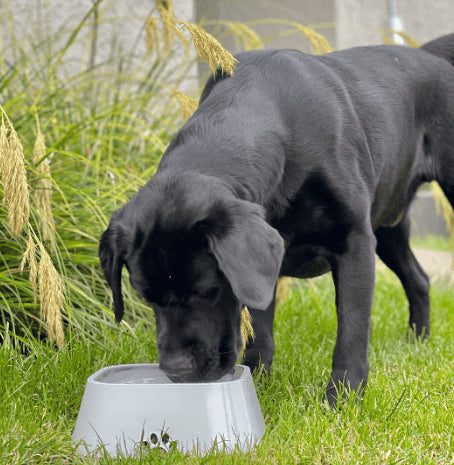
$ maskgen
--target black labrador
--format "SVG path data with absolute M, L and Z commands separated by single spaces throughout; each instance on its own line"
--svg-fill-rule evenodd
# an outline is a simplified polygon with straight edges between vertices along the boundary
M 401 280 L 409 300 L 410 324 L 418 337 L 429 335 L 429 280 L 409 248 L 408 207 L 419 185 L 436 179 L 450 201 L 454 205 L 454 34 L 436 39 L 417 50 L 393 45 L 355 48 L 316 57 L 292 50 L 251 51 L 237 54 L 238 63 L 233 77 L 219 72 L 207 82 L 198 109 L 171 142 L 160 163 L 156 174 L 128 203 L 114 213 L 100 244 L 101 265 L 112 290 L 117 322 L 124 316 L 120 274 L 124 264 L 128 269 L 132 286 L 155 310 L 160 367 L 177 383 L 215 380 L 233 368 L 241 345 L 240 310 L 245 305 L 249 306 L 256 338 L 248 344 L 244 362 L 253 370 L 261 364 L 269 371 L 274 351 L 273 326 L 275 285 L 279 276 L 312 277 L 331 271 L 335 283 L 338 329 L 327 399 L 334 404 L 340 384 L 356 391 L 366 385 L 368 374 L 368 347 L 376 252 Z

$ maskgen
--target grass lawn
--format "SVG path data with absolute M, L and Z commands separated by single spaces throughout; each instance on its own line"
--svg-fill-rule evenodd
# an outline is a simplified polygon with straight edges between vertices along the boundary
M 422 238 L 413 238 L 411 241 L 412 246 L 416 247 L 425 248 L 432 250 L 443 252 L 452 252 L 453 248 L 453 245 L 450 239 L 446 237 L 435 235 L 429 235 Z
M 263 440 L 257 448 L 246 454 L 236 453 L 230 455 L 219 453 L 197 458 L 177 452 L 144 451 L 141 458 L 117 460 L 106 457 L 78 457 L 72 448 L 71 436 L 87 377 L 96 370 L 109 364 L 152 362 L 157 361 L 156 344 L 151 313 L 150 324 L 143 323 L 132 329 L 123 324 L 116 330 L 106 326 L 96 343 L 83 336 L 71 335 L 67 345 L 59 351 L 47 344 L 35 344 L 27 356 L 18 353 L 8 341 L 0 348 L 0 383 L 2 395 L 0 399 L 0 464 L 69 463 L 73 464 L 112 463 L 216 463 L 385 464 L 417 464 L 454 463 L 453 419 L 454 403 L 454 291 L 439 283 L 432 287 L 432 335 L 429 341 L 422 343 L 406 338 L 408 311 L 404 293 L 394 276 L 387 270 L 378 273 L 372 324 L 369 384 L 362 403 L 351 402 L 340 412 L 329 410 L 320 402 L 329 376 L 336 324 L 333 287 L 329 275 L 315 281 L 296 282 L 279 308 L 275 325 L 276 351 L 272 379 L 257 389 L 267 427 Z

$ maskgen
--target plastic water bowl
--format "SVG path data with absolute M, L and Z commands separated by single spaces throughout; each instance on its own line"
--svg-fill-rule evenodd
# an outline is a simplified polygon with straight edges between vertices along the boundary
M 73 436 L 80 453 L 85 454 L 98 450 L 106 450 L 110 456 L 133 455 L 138 447 L 159 447 L 165 450 L 175 447 L 182 451 L 202 454 L 215 446 L 230 452 L 237 445 L 243 452 L 259 442 L 265 431 L 265 425 L 249 368 L 242 365 L 236 365 L 232 373 L 226 375 L 216 382 L 200 383 L 173 383 L 156 364 L 134 364 L 106 367 L 91 375 L 87 381 Z

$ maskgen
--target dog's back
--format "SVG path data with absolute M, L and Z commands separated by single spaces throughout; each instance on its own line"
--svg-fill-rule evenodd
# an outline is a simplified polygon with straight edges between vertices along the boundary
M 310 56 L 294 50 L 262 50 L 237 54 L 239 62 L 234 78 L 219 75 L 210 79 L 203 93 L 199 109 L 181 134 L 196 135 L 199 141 L 201 133 L 196 127 L 209 124 L 211 131 L 202 131 L 221 140 L 227 134 L 229 144 L 219 144 L 219 158 L 230 158 L 243 166 L 234 176 L 239 185 L 248 186 L 247 195 L 266 206 L 270 220 L 284 212 L 290 198 L 296 195 L 311 172 L 323 170 L 326 182 L 344 185 L 343 193 L 352 203 L 358 196 L 356 188 L 351 188 L 351 173 L 357 171 L 361 179 L 358 183 L 366 183 L 372 197 L 374 226 L 395 224 L 413 196 L 419 183 L 435 179 L 445 155 L 436 156 L 436 147 L 453 144 L 449 132 L 453 110 L 451 102 L 454 89 L 454 69 L 439 57 L 453 61 L 454 34 L 433 41 L 418 49 L 395 46 L 360 47 L 320 56 Z M 233 149 L 236 140 L 240 141 L 241 149 Z M 404 154 L 407 163 L 396 163 Z M 430 146 L 431 158 L 425 157 Z M 377 203 L 373 198 L 388 199 Z
M 432 54 L 440 57 L 450 62 L 454 67 L 454 34 L 450 34 L 445 36 L 435 39 L 421 46 L 421 49 Z

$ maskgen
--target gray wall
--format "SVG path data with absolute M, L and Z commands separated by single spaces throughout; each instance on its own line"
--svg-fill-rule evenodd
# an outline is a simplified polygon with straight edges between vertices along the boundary
M 215 19 L 246 22 L 262 19 L 280 19 L 293 21 L 305 25 L 321 25 L 316 29 L 327 38 L 330 43 L 334 43 L 336 38 L 335 17 L 335 6 L 336 0 L 250 0 L 246 1 L 238 0 L 221 0 L 217 1 L 207 0 L 197 0 L 194 5 L 197 21 L 211 20 Z M 307 39 L 302 34 L 295 34 L 284 37 L 277 37 L 266 43 L 266 48 L 295 48 L 309 52 L 311 48 Z M 291 26 L 266 24 L 257 26 L 252 25 L 253 29 L 257 31 L 262 38 L 271 37 L 290 29 Z M 223 41 L 232 51 L 238 51 L 232 40 Z
M 387 0 L 173 0 L 174 8 L 178 19 L 191 21 L 210 20 L 228 20 L 245 22 L 269 18 L 289 20 L 313 26 L 326 37 L 335 49 L 353 46 L 382 43 L 380 29 L 387 16 Z M 0 19 L 2 43 L 6 51 L 13 35 L 17 38 L 21 46 L 26 49 L 40 37 L 43 42 L 41 48 L 58 50 L 65 43 L 69 34 L 80 21 L 93 4 L 92 0 L 0 0 Z M 144 35 L 145 18 L 155 9 L 156 0 L 104 0 L 99 8 L 95 63 L 100 63 L 116 55 L 123 53 L 141 60 L 146 53 Z M 454 32 L 454 0 L 396 0 L 398 13 L 404 24 L 405 30 L 419 42 L 423 42 L 445 33 Z M 77 73 L 91 64 L 93 24 L 81 30 L 76 41 L 66 55 L 66 69 L 69 74 Z M 296 48 L 306 51 L 312 51 L 308 40 L 299 34 L 271 39 L 266 46 L 270 48 Z M 289 28 L 282 25 L 261 25 L 254 27 L 261 36 L 270 38 Z M 238 51 L 233 40 L 221 39 L 231 51 Z M 189 87 L 198 87 L 194 78 L 197 69 L 193 67 Z M 4 57 L 6 62 L 13 63 L 16 58 L 7 52 Z M 52 42 L 45 40 L 53 36 Z
M 195 9 L 197 20 L 210 19 L 223 19 L 235 21 L 250 21 L 267 18 L 281 18 L 299 22 L 305 25 L 312 25 L 327 38 L 334 49 L 339 49 L 361 45 L 381 44 L 382 40 L 381 29 L 388 16 L 387 0 L 250 0 L 246 1 L 238 0 L 196 0 Z M 454 0 L 396 0 L 397 12 L 404 25 L 404 31 L 421 43 L 441 35 L 454 32 Z M 310 51 L 307 40 L 297 34 L 272 40 L 266 46 L 270 48 L 298 48 L 304 51 Z M 285 26 L 261 26 L 256 29 L 264 37 L 283 31 Z M 233 41 L 223 42 L 234 49 Z
M 383 0 L 336 0 L 336 47 L 340 49 L 360 45 L 381 44 L 381 36 L 380 27 L 387 16 L 387 2 Z M 454 32 L 454 0 L 396 0 L 397 10 L 398 15 L 403 22 L 405 32 L 421 43 L 441 35 Z
M 156 0 L 103 0 L 98 8 L 97 16 L 91 15 L 89 20 L 79 32 L 75 41 L 65 54 L 63 73 L 69 75 L 77 74 L 89 67 L 110 61 L 114 63 L 121 55 L 133 60 L 134 66 L 123 71 L 130 72 L 146 58 L 145 27 L 146 18 L 155 10 Z M 30 53 L 31 47 L 40 42 L 39 50 L 33 52 L 37 60 L 53 55 L 63 47 L 70 35 L 93 6 L 95 0 L 0 0 L 1 43 L 4 51 L 3 58 L 7 64 L 19 61 L 12 53 L 18 46 L 10 47 L 12 39 L 18 44 L 26 53 Z M 192 0 L 178 0 L 173 3 L 176 16 L 179 20 L 194 21 L 194 5 Z M 197 87 L 196 75 L 197 67 L 192 68 L 192 88 Z M 96 21 L 96 41 L 92 40 L 94 35 Z

